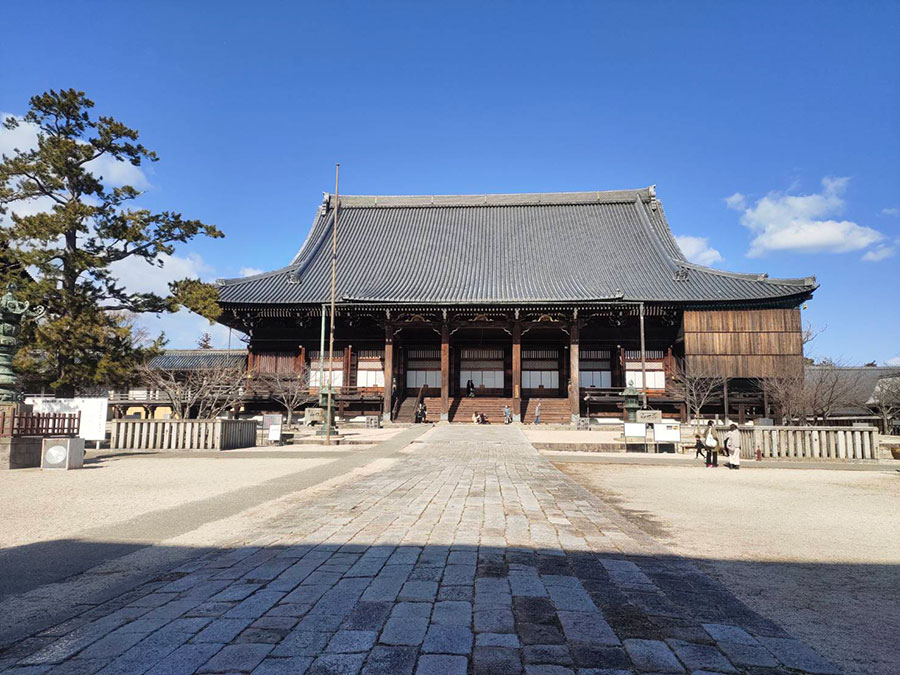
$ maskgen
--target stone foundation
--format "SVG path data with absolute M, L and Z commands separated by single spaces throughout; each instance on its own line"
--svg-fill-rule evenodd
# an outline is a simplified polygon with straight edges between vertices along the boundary
M 0 470 L 27 468 L 38 468 L 41 464 L 42 443 L 43 439 L 39 437 L 1 437 L 0 442 Z

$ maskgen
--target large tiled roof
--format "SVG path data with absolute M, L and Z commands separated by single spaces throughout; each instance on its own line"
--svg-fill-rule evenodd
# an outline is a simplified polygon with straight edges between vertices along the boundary
M 246 349 L 232 350 L 208 349 L 185 349 L 181 350 L 173 349 L 164 352 L 152 358 L 149 362 L 149 367 L 165 370 L 183 371 L 207 368 L 227 367 L 244 369 L 247 359 L 247 353 Z
M 653 189 L 596 192 L 447 196 L 343 196 L 339 197 L 337 298 L 340 303 L 506 304 L 585 302 L 607 300 L 673 302 L 763 301 L 805 297 L 815 289 L 815 279 L 769 279 L 765 275 L 733 274 L 688 263 L 677 245 Z M 331 241 L 335 198 L 327 194 L 304 245 L 289 266 L 250 277 L 220 281 L 220 301 L 227 305 L 291 305 L 327 302 L 330 297 Z

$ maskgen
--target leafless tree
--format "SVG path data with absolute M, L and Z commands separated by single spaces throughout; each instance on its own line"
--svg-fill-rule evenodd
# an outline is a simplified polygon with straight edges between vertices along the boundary
M 669 385 L 672 393 L 679 395 L 683 398 L 688 409 L 689 423 L 700 417 L 702 409 L 706 406 L 719 401 L 723 395 L 723 388 L 727 378 L 716 373 L 697 368 L 688 369 L 685 363 L 676 362 L 674 368 L 669 377 Z
M 173 415 L 179 419 L 188 419 L 195 410 L 197 419 L 213 419 L 236 405 L 242 399 L 246 384 L 246 377 L 243 368 L 223 362 L 185 370 L 168 370 L 145 365 L 139 368 L 138 378 L 148 386 L 157 389 L 161 394 L 161 400 L 168 401 L 172 407 Z
M 820 424 L 825 424 L 834 411 L 846 407 L 864 407 L 870 394 L 865 388 L 863 374 L 859 369 L 848 368 L 839 363 L 827 360 L 823 363 L 812 367 L 807 366 L 802 375 L 791 375 L 760 380 L 759 385 L 766 393 L 769 399 L 779 408 L 785 424 L 814 422 Z
M 878 414 L 882 421 L 882 430 L 886 435 L 891 432 L 893 421 L 900 416 L 900 371 L 893 374 L 879 379 L 872 396 L 866 404 Z
M 290 427 L 294 413 L 303 405 L 316 399 L 310 393 L 309 368 L 305 367 L 299 372 L 271 372 L 261 373 L 255 376 L 252 382 L 252 388 L 257 395 L 265 394 L 283 406 L 286 412 L 286 425 Z
M 784 376 L 759 379 L 755 381 L 758 389 L 764 393 L 770 404 L 778 410 L 783 424 L 790 424 L 796 420 L 804 422 L 807 413 L 805 383 L 802 375 L 788 375 Z
M 827 361 L 817 368 L 807 368 L 804 378 L 805 401 L 808 415 L 821 424 L 825 424 L 826 420 L 837 409 L 844 407 L 864 407 L 871 393 L 865 390 L 862 372 L 858 369 L 848 368 L 837 362 Z

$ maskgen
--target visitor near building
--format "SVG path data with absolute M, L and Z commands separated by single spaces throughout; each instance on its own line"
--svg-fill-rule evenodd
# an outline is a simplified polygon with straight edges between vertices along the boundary
M 711 419 L 707 425 L 707 429 L 704 442 L 707 452 L 706 466 L 716 468 L 718 467 L 718 442 L 714 430 L 714 423 Z
M 539 402 L 538 402 L 535 409 L 535 415 L 534 424 L 536 425 L 540 424 L 541 407 L 541 403 Z
M 728 459 L 727 465 L 729 469 L 740 469 L 740 463 L 741 441 L 740 431 L 737 425 L 732 423 L 724 441 L 724 446 Z
M 505 405 L 503 409 L 504 419 L 504 424 L 510 424 L 512 420 L 511 411 L 509 405 Z
M 467 397 L 475 397 L 474 388 L 474 383 L 471 378 L 467 380 L 466 387 Z
M 707 456 L 706 447 L 699 433 L 695 433 L 695 459 L 699 457 L 706 458 Z

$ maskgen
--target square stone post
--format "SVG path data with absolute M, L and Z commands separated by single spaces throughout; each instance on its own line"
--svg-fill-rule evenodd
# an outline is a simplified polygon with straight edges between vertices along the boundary
M 450 374 L 450 347 L 449 343 L 450 337 L 449 327 L 445 322 L 441 329 L 441 406 L 440 421 L 449 421 L 449 396 Z
M 570 359 L 570 372 L 569 397 L 572 424 L 576 424 L 580 416 L 580 376 L 579 335 L 579 329 L 578 320 L 572 322 L 570 333 L 570 347 L 569 351 Z
M 512 331 L 512 394 L 513 398 L 512 409 L 512 417 L 514 422 L 521 422 L 521 326 L 518 320 L 513 324 Z
M 391 421 L 393 393 L 393 358 L 394 354 L 393 335 L 393 326 L 388 322 L 385 326 L 384 369 L 383 406 L 383 421 L 387 422 Z

